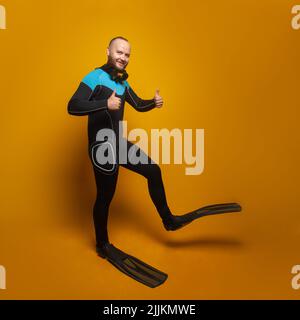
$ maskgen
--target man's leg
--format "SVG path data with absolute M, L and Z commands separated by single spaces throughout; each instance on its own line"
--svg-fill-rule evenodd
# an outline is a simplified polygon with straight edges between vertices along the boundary
M 136 145 L 127 140 L 128 155 L 127 162 L 126 164 L 119 164 L 126 168 L 142 175 L 148 179 L 148 187 L 151 198 L 157 209 L 162 219 L 165 229 L 169 231 L 177 230 L 197 219 L 198 219 L 204 216 L 227 213 L 236 212 L 241 211 L 241 206 L 236 203 L 223 203 L 202 207 L 181 216 L 173 215 L 168 206 L 163 184 L 160 167 L 155 163 L 151 163 L 151 159 Z M 146 163 L 133 163 L 131 160 L 135 154 L 137 154 L 139 158 L 142 156 Z
M 141 149 L 136 145 L 127 140 L 127 163 L 125 164 L 120 163 L 120 165 L 128 169 L 144 176 L 147 180 L 149 193 L 152 200 L 160 216 L 164 220 L 168 220 L 172 215 L 167 203 L 165 191 L 162 178 L 161 170 L 159 166 L 155 163 L 151 163 L 152 161 L 150 157 Z M 135 154 L 142 155 L 144 159 L 147 159 L 147 164 L 143 163 L 132 163 L 131 160 Z
M 96 183 L 97 189 L 97 195 L 93 210 L 93 216 L 96 238 L 96 244 L 99 246 L 109 242 L 108 233 L 107 227 L 108 223 L 109 207 L 115 192 L 117 182 L 118 174 L 118 167 L 112 175 L 108 175 L 101 172 L 94 167 L 93 166 Z

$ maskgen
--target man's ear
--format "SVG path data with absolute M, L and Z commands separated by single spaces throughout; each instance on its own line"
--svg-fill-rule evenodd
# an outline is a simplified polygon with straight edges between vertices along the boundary
M 106 49 L 107 56 L 109 56 L 109 48 Z

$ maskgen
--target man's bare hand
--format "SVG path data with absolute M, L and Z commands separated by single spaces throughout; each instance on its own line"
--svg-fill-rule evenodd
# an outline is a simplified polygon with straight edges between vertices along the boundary
M 162 98 L 159 94 L 159 89 L 156 89 L 155 95 L 154 98 L 156 107 L 160 108 L 160 106 L 161 108 L 163 104 L 163 100 Z
M 112 110 L 116 110 L 120 109 L 121 101 L 121 99 L 115 96 L 116 90 L 115 88 L 112 94 L 109 98 L 107 102 L 108 106 L 108 109 Z

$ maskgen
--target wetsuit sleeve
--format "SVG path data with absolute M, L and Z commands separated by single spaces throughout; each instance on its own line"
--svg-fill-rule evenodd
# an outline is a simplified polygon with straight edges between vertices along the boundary
M 72 115 L 82 116 L 83 115 L 87 115 L 92 112 L 99 111 L 104 111 L 108 109 L 107 103 L 107 99 L 99 100 L 91 100 L 92 95 L 97 85 L 95 81 L 96 78 L 91 74 L 83 79 L 76 91 L 70 100 L 68 104 L 68 113 Z
M 144 100 L 138 97 L 137 95 L 129 85 L 127 85 L 126 88 L 126 93 L 125 98 L 126 102 L 127 102 L 138 111 L 141 112 L 149 111 L 154 108 L 155 108 L 155 101 L 154 99 Z

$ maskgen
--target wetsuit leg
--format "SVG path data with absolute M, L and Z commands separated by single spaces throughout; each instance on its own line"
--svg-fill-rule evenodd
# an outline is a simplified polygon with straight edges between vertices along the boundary
M 218 204 L 202 207 L 181 216 L 173 215 L 170 210 L 167 203 L 160 167 L 155 163 L 151 163 L 151 159 L 136 145 L 127 140 L 128 154 L 128 159 L 127 164 L 119 164 L 126 168 L 142 175 L 147 178 L 149 191 L 151 198 L 157 209 L 163 222 L 165 229 L 169 231 L 173 231 L 179 229 L 195 220 L 205 216 L 225 213 L 240 212 L 242 209 L 240 205 L 236 203 L 226 203 Z M 133 163 L 131 160 L 133 154 L 137 154 L 139 158 L 142 158 L 148 161 Z
M 114 195 L 116 187 L 118 175 L 118 169 L 111 175 L 104 174 L 94 167 L 93 166 L 96 183 L 97 191 L 97 195 L 93 210 L 93 217 L 96 237 L 96 241 L 97 245 L 101 245 L 109 242 L 107 229 L 108 223 L 109 207 Z
M 167 203 L 165 191 L 163 183 L 161 170 L 158 164 L 157 164 L 141 149 L 135 144 L 127 140 L 127 150 L 128 154 L 127 163 L 125 164 L 120 163 L 120 165 L 128 169 L 144 176 L 147 180 L 149 193 L 152 200 L 160 216 L 163 220 L 167 219 L 172 215 Z M 131 158 L 135 154 L 144 158 L 142 159 L 147 159 L 147 164 L 143 163 L 132 163 Z

